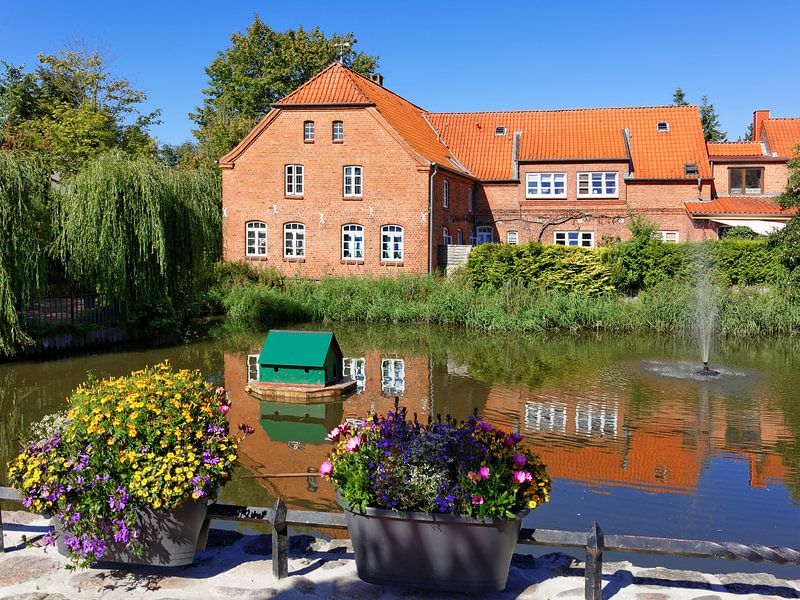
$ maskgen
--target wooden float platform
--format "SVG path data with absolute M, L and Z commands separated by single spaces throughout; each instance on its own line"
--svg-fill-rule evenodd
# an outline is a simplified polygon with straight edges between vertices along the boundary
M 266 383 L 252 383 L 246 386 L 245 391 L 250 395 L 260 400 L 279 400 L 289 403 L 318 403 L 339 401 L 348 394 L 356 390 L 357 384 L 355 380 L 346 379 L 332 385 L 318 388 L 301 386 L 277 385 Z

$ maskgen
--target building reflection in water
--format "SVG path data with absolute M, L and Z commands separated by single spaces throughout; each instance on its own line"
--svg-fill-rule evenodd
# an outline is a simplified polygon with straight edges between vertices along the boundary
M 750 463 L 750 486 L 762 487 L 770 480 L 785 480 L 784 465 L 778 452 L 764 451 L 790 436 L 779 410 L 767 411 L 754 402 L 745 406 L 725 401 L 704 390 L 698 399 L 696 383 L 676 381 L 639 390 L 587 381 L 581 385 L 564 381 L 532 389 L 526 386 L 482 383 L 471 378 L 466 367 L 449 360 L 434 363 L 428 356 L 412 355 L 396 356 L 375 350 L 344 359 L 344 373 L 358 382 L 357 392 L 343 401 L 307 405 L 255 400 L 244 391 L 247 382 L 257 379 L 257 355 L 225 353 L 225 384 L 232 397 L 231 422 L 261 423 L 241 449 L 241 461 L 252 474 L 315 473 L 331 447 L 324 439 L 327 432 L 342 421 L 392 410 L 395 397 L 422 421 L 448 415 L 461 419 L 476 412 L 493 424 L 520 433 L 536 448 L 554 478 L 575 481 L 598 487 L 621 486 L 653 492 L 695 494 L 705 462 L 713 454 L 731 454 Z M 333 485 L 320 484 L 315 477 L 259 479 L 272 497 L 282 496 L 289 506 L 326 511 L 336 507 Z M 695 397 L 697 402 L 673 402 L 673 397 Z

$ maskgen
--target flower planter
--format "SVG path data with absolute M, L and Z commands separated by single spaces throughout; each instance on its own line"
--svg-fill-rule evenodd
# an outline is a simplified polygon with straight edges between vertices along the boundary
M 207 506 L 206 502 L 189 500 L 172 510 L 159 510 L 146 507 L 137 507 L 136 511 L 141 543 L 143 548 L 142 556 L 135 556 L 126 549 L 123 544 L 112 542 L 107 544 L 105 553 L 99 561 L 104 562 L 138 564 L 153 566 L 189 566 L 193 561 L 197 543 L 205 519 Z M 67 555 L 67 551 L 62 534 L 57 541 L 57 548 L 60 554 Z M 53 522 L 57 532 L 62 527 L 55 516 Z
M 345 512 L 348 529 L 353 545 L 358 576 L 366 582 L 383 585 L 395 585 L 443 591 L 486 593 L 505 589 L 511 559 L 517 542 L 522 519 L 528 511 L 522 511 L 513 520 L 482 520 L 451 515 L 413 512 L 400 513 L 384 509 L 367 508 L 366 513 L 352 511 L 340 500 Z

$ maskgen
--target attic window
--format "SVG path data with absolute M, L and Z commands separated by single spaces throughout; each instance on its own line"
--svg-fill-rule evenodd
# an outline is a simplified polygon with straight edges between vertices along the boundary
M 505 136 L 506 134 L 506 127 L 504 126 L 497 126 L 495 129 L 495 135 L 498 136 Z
M 685 176 L 698 176 L 699 172 L 697 163 L 684 163 L 684 172 Z
M 670 130 L 669 123 L 667 122 L 658 122 L 657 125 L 657 131 L 660 132 L 667 132 Z

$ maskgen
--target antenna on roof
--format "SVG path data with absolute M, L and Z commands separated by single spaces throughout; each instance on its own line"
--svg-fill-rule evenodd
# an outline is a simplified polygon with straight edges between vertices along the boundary
M 350 42 L 343 41 L 336 44 L 339 48 L 339 53 L 338 62 L 343 63 L 343 61 L 346 50 L 350 48 Z

